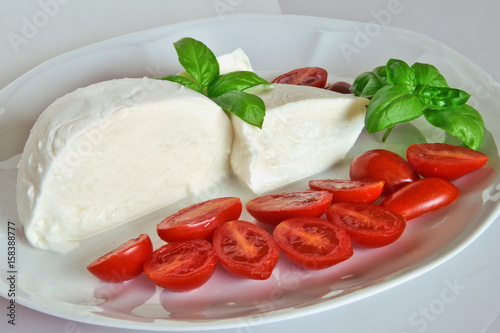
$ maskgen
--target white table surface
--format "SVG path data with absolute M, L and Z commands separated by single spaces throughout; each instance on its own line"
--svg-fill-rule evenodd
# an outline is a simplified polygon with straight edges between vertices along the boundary
M 200 0 L 180 1 L 154 0 L 141 1 L 125 0 L 28 0 L 18 1 L 0 0 L 0 89 L 19 76 L 42 62 L 62 53 L 99 41 L 131 32 L 196 18 L 234 13 L 275 13 L 320 16 L 364 22 L 377 21 L 385 25 L 406 29 L 431 37 L 463 54 L 479 66 L 496 82 L 500 82 L 500 67 L 498 63 L 500 48 L 499 28 L 500 2 L 495 0 L 418 0 L 364 0 L 352 1 L 330 0 L 286 1 L 252 0 Z M 369 298 L 332 310 L 295 319 L 264 325 L 249 322 L 248 326 L 223 331 L 256 333 L 279 332 L 356 332 L 411 333 L 415 332 L 456 333 L 500 333 L 500 261 L 497 254 L 500 250 L 500 218 L 491 227 L 466 249 L 442 265 L 415 279 Z M 86 332 L 91 333 L 112 332 L 144 332 L 139 330 L 126 330 L 70 321 L 48 315 L 17 305 L 16 326 L 8 325 L 6 316 L 8 300 L 0 297 L 0 332 Z M 38 26 L 31 30 L 26 25 L 40 19 Z M 387 16 L 388 8 L 398 8 Z

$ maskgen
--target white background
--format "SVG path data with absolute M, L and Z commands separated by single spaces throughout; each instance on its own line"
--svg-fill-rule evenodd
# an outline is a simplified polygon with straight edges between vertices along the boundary
M 332 0 L 283 1 L 207 0 L 174 1 L 162 0 L 26 0 L 20 1 L 0 0 L 0 88 L 42 62 L 62 53 L 99 41 L 131 32 L 197 18 L 235 13 L 273 13 L 310 15 L 366 22 L 374 21 L 380 24 L 406 29 L 431 37 L 463 54 L 479 66 L 496 81 L 500 82 L 500 67 L 498 63 L 500 51 L 499 25 L 500 15 L 500 2 L 495 0 L 362 0 L 358 1 Z M 499 252 L 500 219 L 470 246 L 454 258 L 423 276 L 367 299 L 333 310 L 300 318 L 269 324 L 250 323 L 244 328 L 228 329 L 223 332 L 305 332 L 311 330 L 318 332 L 360 332 L 409 333 L 418 332 L 461 333 L 500 332 L 500 267 Z M 7 325 L 7 299 L 0 298 L 0 328 L 1 332 L 87 332 L 91 333 L 112 332 L 142 332 L 102 327 L 60 319 L 17 305 L 16 326 Z

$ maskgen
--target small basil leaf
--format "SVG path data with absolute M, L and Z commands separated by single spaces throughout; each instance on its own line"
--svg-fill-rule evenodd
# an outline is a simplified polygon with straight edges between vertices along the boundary
M 219 96 L 211 99 L 216 103 L 224 110 L 233 114 L 240 118 L 244 121 L 259 128 L 262 128 L 265 114 L 265 105 L 263 101 L 260 97 L 237 90 L 231 90 Z
M 186 37 L 174 43 L 174 46 L 177 52 L 179 61 L 186 71 L 195 81 L 199 88 L 197 91 L 201 91 L 205 87 L 211 82 L 219 76 L 219 64 L 213 52 L 203 43 L 192 38 Z
M 387 75 L 387 79 L 390 85 L 398 85 L 406 87 L 408 92 L 414 91 L 416 87 L 417 81 L 414 73 L 406 62 L 396 59 L 390 59 L 386 65 Z
M 405 87 L 397 86 L 385 86 L 376 93 L 368 105 L 365 118 L 365 122 L 366 130 L 370 133 L 374 133 L 394 126 L 397 124 L 409 121 L 417 118 L 422 115 L 422 107 L 419 97 L 409 93 Z
M 351 87 L 351 91 L 353 92 L 355 96 L 368 98 L 373 97 L 376 92 L 384 86 L 388 85 L 385 66 L 380 66 L 369 72 L 365 72 L 359 75 L 354 81 Z
M 424 115 L 428 122 L 435 126 L 444 130 L 450 134 L 460 139 L 466 145 L 470 148 L 475 150 L 479 149 L 484 137 L 484 122 L 479 112 L 469 105 L 465 104 L 444 110 L 424 110 Z
M 220 76 L 209 84 L 207 88 L 207 95 L 210 97 L 217 97 L 229 91 L 234 90 L 242 91 L 255 86 L 263 84 L 269 85 L 270 83 L 266 80 L 258 76 L 256 73 L 248 71 L 238 71 L 236 72 L 231 72 Z
M 199 89 L 198 85 L 196 84 L 191 80 L 185 77 L 178 75 L 167 75 L 169 76 L 158 77 L 155 79 L 170 81 L 178 83 L 196 91 L 201 92 Z
M 417 93 L 425 107 L 431 109 L 440 110 L 447 109 L 453 107 L 462 105 L 466 103 L 471 96 L 463 90 L 445 87 L 440 87 L 424 86 L 418 89 Z
M 442 76 L 437 68 L 429 64 L 418 63 L 414 63 L 411 68 L 415 76 L 417 85 L 422 86 L 445 87 L 449 87 L 444 77 Z

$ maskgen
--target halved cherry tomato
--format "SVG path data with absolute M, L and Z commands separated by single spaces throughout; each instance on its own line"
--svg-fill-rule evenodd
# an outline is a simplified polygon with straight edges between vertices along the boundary
M 166 218 L 157 225 L 157 232 L 160 238 L 168 242 L 177 240 L 188 239 L 195 239 L 197 238 L 211 240 L 214 230 L 220 225 L 225 222 L 239 218 L 242 211 L 242 204 L 240 199 L 235 197 L 222 197 L 198 203 L 182 209 L 178 212 Z
M 452 203 L 458 198 L 460 191 L 455 185 L 444 179 L 436 177 L 423 178 L 412 183 L 406 185 L 395 192 L 382 201 L 381 206 L 388 208 L 404 216 L 407 221 L 422 215 L 436 210 L 446 206 Z
M 332 202 L 359 202 L 372 203 L 380 197 L 384 186 L 384 181 L 380 180 L 351 180 L 329 179 L 321 179 L 309 181 L 309 187 L 314 190 L 328 191 L 328 192 L 332 193 Z
M 138 238 L 129 240 L 110 252 L 102 256 L 87 266 L 88 271 L 101 280 L 108 282 L 123 282 L 135 278 L 143 272 L 143 266 L 145 261 L 149 257 L 153 250 L 152 242 L 147 234 L 141 234 Z
M 287 218 L 303 216 L 310 217 L 319 217 L 324 214 L 331 203 L 332 199 L 332 194 L 327 191 L 323 191 L 305 190 L 307 191 L 287 192 L 262 196 L 249 201 L 245 206 L 250 215 L 259 221 L 270 224 L 277 224 Z
M 278 224 L 273 232 L 273 236 L 280 248 L 290 261 L 303 268 L 318 270 L 327 268 L 346 260 L 353 255 L 353 250 L 350 238 L 344 230 L 334 224 L 320 218 L 308 217 L 297 217 L 284 220 Z
M 211 243 L 202 239 L 192 239 L 190 240 L 184 240 L 174 241 L 162 246 L 153 252 L 144 265 L 144 272 L 148 278 L 160 287 L 176 291 L 187 291 L 195 289 L 201 286 L 208 281 L 215 271 L 218 261 L 218 259 Z
M 454 180 L 480 168 L 487 162 L 488 156 L 480 152 L 465 147 L 442 143 L 422 143 L 420 144 L 413 144 L 408 147 L 406 154 L 408 162 L 414 167 L 419 174 L 425 177 L 438 177 L 450 180 Z
M 403 232 L 406 226 L 406 222 L 403 216 L 384 207 L 366 203 L 334 203 L 327 211 L 326 215 L 328 220 L 345 230 L 350 237 L 354 245 L 362 247 L 379 247 L 387 245 L 397 240 Z
M 326 84 L 328 74 L 326 70 L 322 68 L 318 67 L 307 67 L 303 68 L 295 69 L 279 76 L 272 81 L 272 83 L 290 84 L 311 86 L 315 87 L 324 88 Z
M 338 81 L 336 82 L 335 82 L 326 86 L 325 89 L 333 91 L 344 94 L 350 94 L 354 93 L 351 90 L 351 84 L 343 81 Z
M 354 180 L 372 179 L 379 180 L 383 180 L 385 183 L 382 195 L 388 195 L 404 185 L 412 182 L 420 178 L 418 174 L 406 160 L 394 152 L 382 149 L 374 149 L 366 152 L 360 155 L 353 160 L 350 167 L 350 178 Z
M 264 280 L 270 277 L 279 257 L 279 249 L 272 236 L 266 231 L 260 227 L 250 222 L 239 220 L 225 222 L 214 233 L 213 245 L 222 266 L 229 272 L 236 276 L 258 280 Z

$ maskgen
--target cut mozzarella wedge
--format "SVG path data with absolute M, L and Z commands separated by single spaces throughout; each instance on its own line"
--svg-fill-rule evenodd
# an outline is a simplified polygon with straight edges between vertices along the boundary
M 343 159 L 355 142 L 364 126 L 364 118 L 368 100 L 350 95 L 346 95 L 318 88 L 296 85 L 274 84 L 273 87 L 257 94 L 263 99 L 266 105 L 266 115 L 262 129 L 252 126 L 233 116 L 232 121 L 235 136 L 231 156 L 231 164 L 233 171 L 240 180 L 248 185 L 253 192 L 258 194 L 266 192 L 323 170 Z
M 78 239 L 126 222 L 152 211 L 192 193 L 196 194 L 226 177 L 229 171 L 229 156 L 232 139 L 232 130 L 230 120 L 220 107 L 201 94 L 172 82 L 144 78 L 140 79 L 121 79 L 106 81 L 81 88 L 58 99 L 43 112 L 32 129 L 20 161 L 18 171 L 18 212 L 28 240 L 35 247 L 60 252 L 67 252 L 77 245 Z

